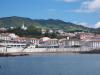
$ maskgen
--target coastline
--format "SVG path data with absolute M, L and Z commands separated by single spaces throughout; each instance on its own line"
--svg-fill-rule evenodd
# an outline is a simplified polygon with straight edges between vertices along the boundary
M 67 51 L 65 52 L 66 51 L 54 52 L 20 52 L 6 53 L 0 53 L 0 57 L 9 57 L 22 56 L 27 56 L 40 55 L 58 55 L 62 54 L 60 55 L 69 54 L 100 54 L 100 50 L 93 50 L 91 51 L 83 51 L 75 52 L 77 51 L 70 52 L 72 51 L 68 52 Z

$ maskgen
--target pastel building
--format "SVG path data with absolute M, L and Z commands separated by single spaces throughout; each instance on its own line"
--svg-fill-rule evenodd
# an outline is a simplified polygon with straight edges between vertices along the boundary
M 47 37 L 44 37 L 40 39 L 40 42 L 38 46 L 40 48 L 57 48 L 59 46 L 58 41 L 58 39 L 51 39 Z
M 0 40 L 10 40 L 20 37 L 16 35 L 17 34 L 11 33 L 1 33 L 0 36 Z

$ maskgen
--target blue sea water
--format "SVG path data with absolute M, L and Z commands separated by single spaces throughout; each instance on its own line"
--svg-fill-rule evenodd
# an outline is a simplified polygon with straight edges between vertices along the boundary
M 100 55 L 98 54 L 66 54 L 58 55 L 54 54 L 56 55 L 40 55 L 26 56 L 10 57 L 0 57 L 0 75 L 100 75 Z

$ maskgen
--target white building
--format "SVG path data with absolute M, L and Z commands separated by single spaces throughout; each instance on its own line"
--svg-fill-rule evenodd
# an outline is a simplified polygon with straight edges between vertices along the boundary
M 46 29 L 41 29 L 42 34 L 45 34 L 46 33 Z
M 1 33 L 0 36 L 0 40 L 11 40 L 19 37 L 13 33 Z
M 30 42 L 35 45 L 39 45 L 39 39 L 34 38 L 30 38 Z
M 0 31 L 7 31 L 7 29 L 3 27 L 1 29 L 0 27 Z
M 51 39 L 47 37 L 44 37 L 40 39 L 40 43 L 39 43 L 38 47 L 43 48 L 55 48 L 59 46 L 58 41 L 58 39 Z
M 21 29 L 26 30 L 27 30 L 27 28 L 24 24 L 23 22 Z

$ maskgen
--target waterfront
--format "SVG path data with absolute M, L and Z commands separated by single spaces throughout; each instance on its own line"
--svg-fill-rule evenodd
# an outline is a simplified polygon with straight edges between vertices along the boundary
M 100 67 L 99 62 L 100 64 L 100 57 L 99 59 L 100 55 L 98 54 L 45 54 L 43 55 L 39 54 L 41 55 L 26 56 L 10 57 L 1 57 L 0 60 L 0 75 L 100 75 Z

